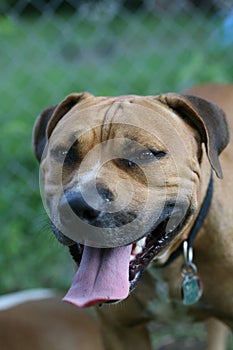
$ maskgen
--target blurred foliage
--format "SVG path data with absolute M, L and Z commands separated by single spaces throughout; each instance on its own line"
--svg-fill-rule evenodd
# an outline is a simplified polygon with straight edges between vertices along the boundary
M 71 259 L 65 248 L 61 247 L 50 232 L 48 219 L 41 201 L 38 180 L 38 165 L 34 157 L 31 144 L 31 134 L 35 118 L 43 108 L 56 103 L 70 92 L 87 90 L 93 93 L 110 95 L 130 93 L 143 94 L 153 94 L 169 91 L 178 91 L 193 84 L 209 81 L 233 82 L 233 52 L 231 43 L 224 44 L 224 18 L 220 15 L 208 16 L 192 13 L 157 13 L 153 15 L 140 11 L 134 14 L 96 7 L 94 11 L 86 7 L 80 15 L 76 13 L 60 15 L 45 12 L 39 16 L 26 16 L 19 18 L 12 12 L 7 16 L 0 17 L 0 56 L 1 78 L 0 82 L 1 104 L 0 120 L 1 124 L 1 167 L 0 212 L 1 239 L 0 258 L 1 280 L 0 293 L 26 288 L 40 286 L 66 289 L 72 278 L 73 268 Z

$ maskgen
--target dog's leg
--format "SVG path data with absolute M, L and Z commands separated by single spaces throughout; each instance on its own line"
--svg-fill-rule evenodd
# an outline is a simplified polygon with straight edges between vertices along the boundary
M 229 332 L 229 328 L 224 324 L 220 321 L 214 318 L 211 318 L 206 321 L 207 337 L 207 346 L 206 350 L 226 350 L 227 348 L 227 340 Z

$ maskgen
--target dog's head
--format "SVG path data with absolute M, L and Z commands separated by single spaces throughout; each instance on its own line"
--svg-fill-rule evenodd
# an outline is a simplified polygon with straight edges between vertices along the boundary
M 79 306 L 86 306 L 126 298 L 135 285 L 144 270 L 153 259 L 160 257 L 165 253 L 170 254 L 187 235 L 203 199 L 211 166 L 220 178 L 222 175 L 218 157 L 227 144 L 229 136 L 224 114 L 216 105 L 196 97 L 170 93 L 158 96 L 141 97 L 132 95 L 116 97 L 96 97 L 87 93 L 70 95 L 58 105 L 47 109 L 37 119 L 34 129 L 34 147 L 36 156 L 40 163 L 45 201 L 51 220 L 53 230 L 59 241 L 69 246 L 79 266 L 73 285 L 65 299 Z

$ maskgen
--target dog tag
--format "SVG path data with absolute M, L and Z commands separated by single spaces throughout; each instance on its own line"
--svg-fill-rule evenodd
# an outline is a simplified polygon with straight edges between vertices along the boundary
M 193 250 L 191 246 L 189 246 L 188 242 L 184 240 L 183 245 L 183 251 L 184 265 L 182 269 L 181 274 L 183 278 L 182 287 L 182 294 L 183 304 L 186 305 L 191 305 L 197 302 L 201 297 L 203 292 L 203 288 L 202 283 L 197 273 L 197 269 L 196 265 L 192 262 L 193 260 Z
M 196 267 L 194 264 L 189 265 L 191 266 L 187 266 L 183 268 L 182 273 L 183 277 L 182 288 L 182 294 L 183 304 L 186 305 L 191 305 L 195 303 L 201 298 L 203 290 L 201 281 L 197 274 L 195 273 Z

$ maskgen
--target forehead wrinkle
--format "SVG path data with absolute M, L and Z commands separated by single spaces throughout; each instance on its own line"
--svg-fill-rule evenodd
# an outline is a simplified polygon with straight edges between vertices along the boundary
M 110 135 L 111 129 L 113 122 L 114 117 L 119 110 L 123 110 L 122 103 L 119 101 L 114 101 L 107 110 L 104 116 L 103 124 L 101 130 L 101 139 L 102 141 L 106 141 Z

